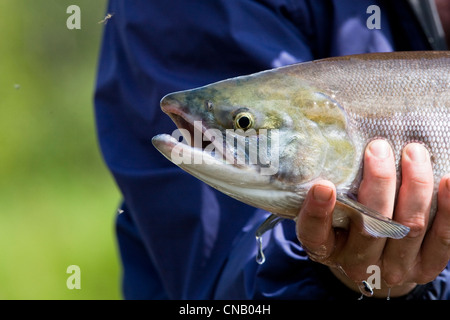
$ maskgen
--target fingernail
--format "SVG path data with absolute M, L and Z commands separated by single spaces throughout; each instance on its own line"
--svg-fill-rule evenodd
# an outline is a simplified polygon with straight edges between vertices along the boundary
M 369 149 L 372 154 L 378 158 L 383 159 L 388 158 L 390 154 L 390 146 L 386 141 L 382 140 L 376 140 L 372 142 L 371 142 L 369 146 Z
M 406 153 L 411 160 L 418 163 L 422 163 L 426 161 L 428 157 L 428 153 L 426 149 L 420 145 L 418 144 L 409 144 L 406 149 Z
M 447 178 L 446 183 L 447 192 L 448 191 L 450 191 L 450 178 Z
M 313 196 L 316 201 L 326 202 L 330 200 L 332 196 L 333 192 L 333 191 L 331 188 L 324 186 L 317 185 L 319 186 L 315 186 L 313 192 Z

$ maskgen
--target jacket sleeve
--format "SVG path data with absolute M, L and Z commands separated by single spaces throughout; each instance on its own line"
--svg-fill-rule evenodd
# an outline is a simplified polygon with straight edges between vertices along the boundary
M 99 142 L 104 159 L 123 196 L 124 203 L 117 218 L 116 228 L 123 267 L 123 290 L 125 298 L 140 299 L 283 298 L 332 298 L 339 283 L 328 273 L 326 268 L 309 260 L 296 241 L 292 222 L 286 221 L 265 237 L 267 262 L 261 266 L 256 263 L 254 231 L 267 214 L 236 201 L 212 189 L 167 161 L 151 144 L 151 138 L 160 133 L 171 133 L 176 127 L 159 108 L 160 98 L 169 92 L 196 87 L 234 76 L 247 74 L 300 61 L 347 53 L 392 50 L 389 28 L 377 31 L 377 37 L 367 33 L 365 27 L 365 10 L 373 1 L 358 1 L 359 15 L 346 29 L 336 29 L 335 23 L 346 23 L 345 17 L 356 9 L 353 1 L 339 1 L 339 8 L 333 1 L 247 0 L 195 0 L 145 1 L 109 0 L 108 13 L 115 13 L 105 26 L 100 56 L 95 96 L 95 112 Z M 351 36 L 352 32 L 361 36 L 357 41 Z

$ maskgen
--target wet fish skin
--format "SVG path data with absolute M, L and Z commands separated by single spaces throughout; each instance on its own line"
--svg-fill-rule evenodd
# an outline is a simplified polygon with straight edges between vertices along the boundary
M 170 94 L 162 99 L 161 106 L 180 128 L 199 119 L 205 128 L 214 128 L 222 132 L 235 127 L 234 118 L 238 112 L 244 110 L 253 116 L 253 129 L 278 129 L 280 150 L 278 171 L 270 177 L 262 177 L 255 166 L 234 166 L 218 162 L 213 166 L 181 164 L 180 167 L 219 190 L 250 205 L 265 209 L 282 217 L 295 218 L 309 188 L 319 179 L 328 179 L 336 185 L 338 200 L 333 218 L 333 226 L 347 227 L 349 219 L 359 222 L 370 235 L 381 237 L 402 238 L 409 230 L 354 201 L 361 178 L 361 171 L 364 149 L 370 141 L 376 138 L 383 138 L 390 142 L 395 154 L 398 177 L 400 182 L 400 162 L 402 149 L 409 142 L 422 142 L 431 154 L 435 185 L 431 214 L 435 215 L 438 184 L 443 175 L 450 171 L 450 52 L 395 52 L 357 55 L 325 59 L 293 65 L 246 76 L 226 80 L 196 89 Z M 170 152 L 177 143 L 167 135 L 158 135 L 153 140 L 154 145 L 171 161 Z M 198 149 L 183 146 L 186 152 L 203 152 Z

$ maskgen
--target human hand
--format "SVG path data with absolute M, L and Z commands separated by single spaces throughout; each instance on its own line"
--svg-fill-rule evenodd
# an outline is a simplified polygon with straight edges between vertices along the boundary
M 327 181 L 320 181 L 311 188 L 297 219 L 297 237 L 308 253 L 312 260 L 328 265 L 337 278 L 349 287 L 357 291 L 359 283 L 368 278 L 367 267 L 376 264 L 381 270 L 381 290 L 374 290 L 374 296 L 380 297 L 405 295 L 418 284 L 423 284 L 434 280 L 445 267 L 450 259 L 450 175 L 444 176 L 440 182 L 438 194 L 438 209 L 431 227 L 427 229 L 433 189 L 433 175 L 429 155 L 426 149 L 419 144 L 409 144 L 404 148 L 402 158 L 402 183 L 396 201 L 396 177 L 394 155 L 388 143 L 382 140 L 375 140 L 370 143 L 365 152 L 363 179 L 359 188 L 358 201 L 365 205 L 398 222 L 410 227 L 410 233 L 405 238 L 397 240 L 371 237 L 360 230 L 360 227 L 351 223 L 348 230 L 336 229 L 332 227 L 332 214 L 336 199 L 336 191 L 334 185 Z

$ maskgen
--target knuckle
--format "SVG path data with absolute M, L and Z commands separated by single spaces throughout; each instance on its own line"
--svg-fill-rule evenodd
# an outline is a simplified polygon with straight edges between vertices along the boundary
M 432 281 L 437 277 L 439 273 L 421 273 L 417 278 L 415 282 L 418 284 L 424 284 L 428 283 Z
M 403 285 L 406 281 L 409 274 L 410 266 L 403 263 L 404 261 L 403 257 L 405 256 L 406 252 L 404 251 L 402 252 L 398 252 L 398 256 L 400 259 L 396 261 L 390 260 L 384 260 L 382 265 L 381 272 L 382 277 L 386 284 L 391 287 Z
M 437 240 L 438 244 L 449 249 L 450 249 L 450 230 L 447 228 L 439 228 L 439 226 L 435 228 L 434 229 L 433 227 L 431 231 L 434 233 L 433 237 Z
M 418 283 L 419 284 L 425 284 L 434 280 L 439 275 L 441 271 L 445 268 L 446 264 L 442 265 L 438 263 L 439 264 L 435 264 L 431 265 L 424 269 L 423 265 L 421 269 L 420 267 L 420 272 L 415 276 L 414 282 Z
M 433 187 L 433 180 L 434 182 L 433 176 L 428 169 L 423 171 L 416 170 L 412 176 L 410 177 L 409 182 L 410 183 L 414 185 L 418 188 L 429 188 Z
M 324 244 L 316 245 L 310 243 L 307 245 L 304 244 L 304 242 L 300 242 L 302 247 L 308 255 L 311 260 L 317 262 L 324 264 L 328 264 L 327 263 L 331 255 L 331 251 Z
M 362 266 L 345 266 L 341 268 L 345 271 L 346 276 L 353 281 L 357 282 L 362 281 L 367 279 L 367 268 Z
M 326 208 L 318 206 L 312 206 L 309 204 L 307 204 L 304 209 L 304 213 L 307 218 L 308 216 L 308 219 L 321 220 L 325 220 L 329 218 L 331 214 L 330 210 L 326 210 L 329 208 Z
M 421 237 L 425 234 L 427 226 L 427 222 L 424 216 L 423 217 L 422 215 L 415 218 L 414 221 L 407 223 L 403 223 L 410 228 L 410 230 L 407 236 L 408 238 L 413 239 Z
M 395 166 L 388 166 L 384 163 L 383 162 L 381 163 L 369 163 L 365 166 L 365 170 L 364 172 L 365 176 L 364 178 L 370 177 L 371 182 L 376 182 L 382 184 L 389 184 L 396 180 Z
M 424 284 L 432 281 L 436 279 L 439 275 L 446 267 L 448 263 L 448 259 L 450 258 L 450 250 L 445 253 L 443 253 L 439 259 L 435 259 L 429 260 L 431 259 L 421 260 L 416 266 L 414 274 L 415 276 L 413 280 L 419 284 Z
M 405 272 L 404 272 L 400 270 L 395 270 L 397 271 L 390 270 L 390 271 L 383 273 L 382 276 L 387 285 L 392 287 L 402 285 L 405 281 Z

